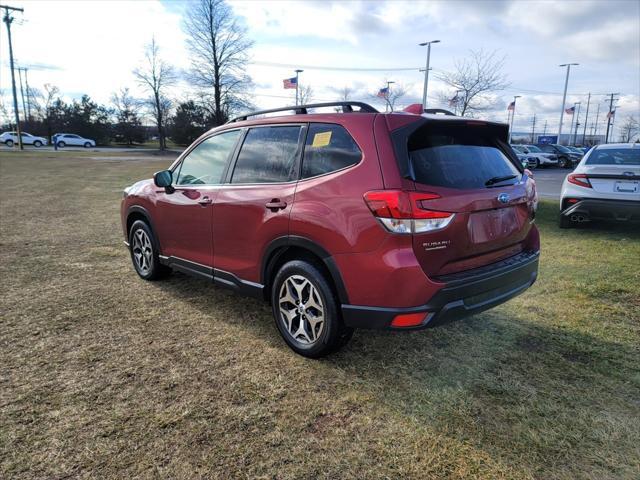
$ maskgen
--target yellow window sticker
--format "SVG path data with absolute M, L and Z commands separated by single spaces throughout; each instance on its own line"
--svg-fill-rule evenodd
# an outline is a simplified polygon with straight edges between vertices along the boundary
M 332 131 L 328 131 L 327 132 L 317 133 L 314 136 L 312 147 L 323 147 L 329 145 L 331 138 Z

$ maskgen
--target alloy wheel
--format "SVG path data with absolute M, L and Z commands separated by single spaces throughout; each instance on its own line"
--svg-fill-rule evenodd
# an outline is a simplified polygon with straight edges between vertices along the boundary
M 324 329 L 325 317 L 325 310 L 319 292 L 310 280 L 301 275 L 291 275 L 284 281 L 280 290 L 278 304 L 281 321 L 289 335 L 297 342 L 304 345 L 314 344 L 320 337 Z
M 152 267 L 153 257 L 153 248 L 149 237 L 143 229 L 137 229 L 132 236 L 132 254 L 138 270 L 142 275 L 147 275 L 150 271 Z

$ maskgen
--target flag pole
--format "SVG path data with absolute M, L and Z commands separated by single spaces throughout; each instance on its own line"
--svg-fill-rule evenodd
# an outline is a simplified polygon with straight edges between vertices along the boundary
M 299 87 L 299 73 L 303 72 L 303 70 L 299 69 L 297 69 L 295 70 L 296 74 L 296 96 L 295 105 L 298 106 L 299 100 L 299 95 L 298 91 Z

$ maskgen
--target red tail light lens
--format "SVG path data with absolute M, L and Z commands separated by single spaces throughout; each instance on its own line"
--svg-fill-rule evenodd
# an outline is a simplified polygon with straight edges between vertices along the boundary
M 422 325 L 425 319 L 429 312 L 422 312 L 420 313 L 402 314 L 395 316 L 391 324 L 394 327 L 413 327 L 417 326 Z
M 592 188 L 592 185 L 591 185 L 587 175 L 585 174 L 569 174 L 567 178 L 568 182 L 579 186 L 588 188 Z
M 399 190 L 380 190 L 367 192 L 364 196 L 365 202 L 374 215 L 378 217 L 387 230 L 397 233 L 421 233 L 446 227 L 454 217 L 454 213 L 425 209 L 423 202 L 440 198 L 440 196 L 433 193 L 407 192 Z

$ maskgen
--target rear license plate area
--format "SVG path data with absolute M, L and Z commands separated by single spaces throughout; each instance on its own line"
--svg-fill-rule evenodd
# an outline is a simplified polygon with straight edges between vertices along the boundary
M 621 193 L 638 193 L 640 190 L 640 181 L 626 181 L 622 180 L 615 182 L 614 191 Z
M 479 244 L 493 241 L 509 237 L 520 229 L 521 225 L 515 206 L 479 212 L 475 212 L 470 215 L 468 226 L 470 239 L 475 244 Z

